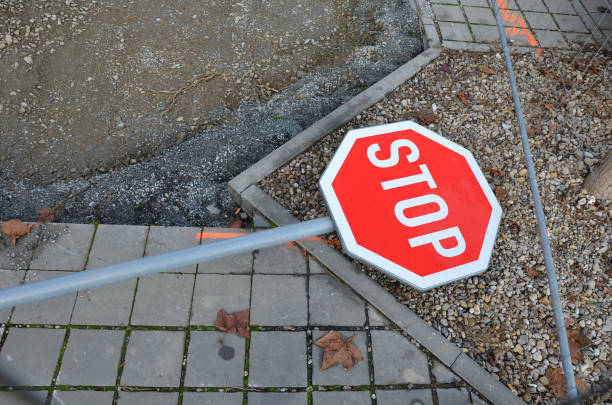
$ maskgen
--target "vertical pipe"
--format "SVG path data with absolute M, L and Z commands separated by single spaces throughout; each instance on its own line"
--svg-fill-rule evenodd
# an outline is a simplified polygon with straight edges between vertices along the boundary
M 552 302 L 559 344 L 564 376 L 566 383 L 569 404 L 576 404 L 578 398 L 570 352 L 565 326 L 563 313 L 552 254 L 547 232 L 544 213 L 534 167 L 533 159 L 526 131 L 525 121 L 508 46 L 505 36 L 505 31 L 502 24 L 497 0 L 491 0 L 494 9 L 497 26 L 500 37 L 509 78 L 518 121 L 522 144 L 526 162 L 538 226 L 540 240 L 544 257 Z

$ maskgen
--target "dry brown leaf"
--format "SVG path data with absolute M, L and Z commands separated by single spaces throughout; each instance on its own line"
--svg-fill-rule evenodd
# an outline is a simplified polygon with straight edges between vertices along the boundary
M 11 240 L 14 247 L 19 238 L 29 233 L 34 224 L 27 224 L 23 223 L 20 219 L 13 219 L 3 223 L 1 228 L 2 232 L 6 234 Z
M 495 193 L 498 200 L 504 200 L 508 195 L 508 193 L 506 189 L 502 186 L 497 186 L 495 189 Z
M 565 380 L 563 374 L 562 368 L 549 368 L 546 373 L 546 376 L 553 391 L 553 394 L 559 399 L 567 399 L 567 392 Z M 576 384 L 578 392 L 581 393 L 588 391 L 590 388 L 590 384 L 578 377 L 575 377 Z
M 242 220 L 239 218 L 234 221 L 229 223 L 228 226 L 228 228 L 241 228 L 242 226 Z
M 590 340 L 583 334 L 582 334 L 580 330 L 576 328 L 566 328 L 571 357 L 573 364 L 583 360 L 584 356 L 581 350 L 584 347 L 590 344 Z
M 492 176 L 495 177 L 503 177 L 507 174 L 505 172 L 499 169 L 495 168 L 490 168 L 489 170 Z
M 490 74 L 488 75 L 492 75 L 496 74 L 496 71 L 486 66 L 481 65 L 481 66 L 478 67 L 478 70 L 483 73 Z
M 460 100 L 462 103 L 462 104 L 466 105 L 468 104 L 466 95 L 465 94 L 463 91 L 459 91 L 457 94 L 457 96 Z
M 539 273 L 535 268 L 531 267 L 526 267 L 525 271 L 530 278 L 537 278 L 539 275 Z
M 418 116 L 418 120 L 421 125 L 428 125 L 435 122 L 436 121 L 436 117 L 434 113 L 430 112 L 431 113 L 425 113 L 421 114 Z
M 55 218 L 54 213 L 52 208 L 45 207 L 40 210 L 37 211 L 38 215 L 37 223 L 38 222 L 54 222 Z
M 351 343 L 351 341 L 355 335 L 345 340 L 342 337 L 340 333 L 332 330 L 315 342 L 316 345 L 325 349 L 321 369 L 322 370 L 342 363 L 345 369 L 350 369 L 360 360 L 364 360 L 358 347 Z
M 224 309 L 221 309 L 218 314 L 216 319 L 214 323 L 214 326 L 223 331 L 229 333 L 239 334 L 245 338 L 249 338 L 250 336 L 248 328 L 249 309 L 238 312 L 232 314 L 228 314 Z
M 544 107 L 549 110 L 553 110 L 554 108 L 553 104 L 547 103 L 543 105 L 545 106 Z
M 527 129 L 527 135 L 532 136 L 535 134 L 535 130 L 531 127 L 530 127 L 528 128 Z

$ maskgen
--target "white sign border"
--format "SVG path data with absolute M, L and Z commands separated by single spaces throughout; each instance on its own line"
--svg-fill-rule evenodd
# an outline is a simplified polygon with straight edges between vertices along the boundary
M 335 224 L 345 250 L 352 256 L 409 285 L 422 292 L 439 286 L 482 273 L 488 268 L 502 215 L 502 209 L 472 153 L 461 146 L 412 121 L 404 121 L 352 130 L 347 133 L 320 179 L 319 186 Z M 444 146 L 465 157 L 477 180 L 491 205 L 492 209 L 483 244 L 478 259 L 472 262 L 426 276 L 420 276 L 401 266 L 357 244 L 350 227 L 333 188 L 332 183 L 352 147 L 357 139 L 394 132 L 403 130 L 412 130 Z

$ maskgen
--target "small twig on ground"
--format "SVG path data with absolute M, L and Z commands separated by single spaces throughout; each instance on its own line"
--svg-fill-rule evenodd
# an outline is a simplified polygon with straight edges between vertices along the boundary
M 155 93 L 167 94 L 171 94 L 170 102 L 166 108 L 162 111 L 161 115 L 165 114 L 172 110 L 179 95 L 196 87 L 201 83 L 209 81 L 219 75 L 216 73 L 205 73 L 194 76 L 191 81 L 179 88 L 175 90 L 148 90 Z

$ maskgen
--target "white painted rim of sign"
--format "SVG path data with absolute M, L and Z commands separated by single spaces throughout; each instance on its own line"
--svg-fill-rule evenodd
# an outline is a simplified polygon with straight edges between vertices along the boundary
M 487 270 L 491 257 L 501 219 L 502 209 L 477 162 L 470 151 L 455 143 L 412 121 L 394 123 L 352 130 L 348 131 L 320 179 L 319 186 L 335 224 L 344 248 L 350 255 L 411 286 L 420 291 L 425 291 L 439 286 L 482 273 Z M 334 190 L 332 186 L 333 181 L 356 140 L 362 138 L 396 132 L 402 130 L 413 130 L 465 157 L 476 178 L 492 207 L 492 210 L 480 254 L 477 260 L 427 276 L 420 276 L 389 260 L 357 244 Z

